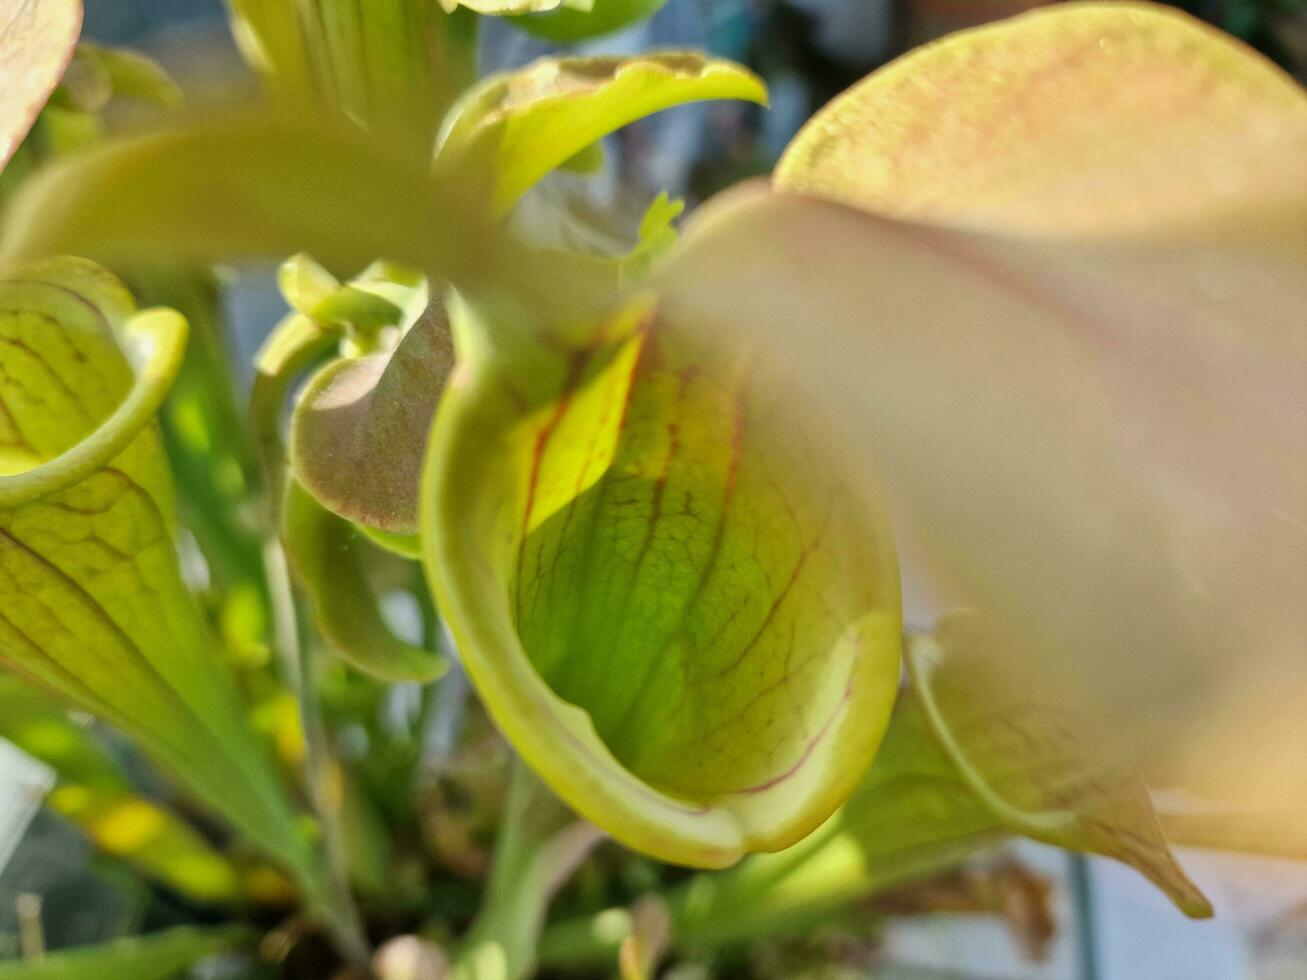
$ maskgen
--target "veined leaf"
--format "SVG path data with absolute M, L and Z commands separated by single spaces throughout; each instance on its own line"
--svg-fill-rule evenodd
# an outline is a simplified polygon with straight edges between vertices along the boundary
M 207 627 L 182 581 L 171 535 L 174 518 L 172 487 L 150 414 L 175 370 L 185 323 L 165 310 L 136 315 L 126 290 L 99 267 L 80 260 L 57 260 L 14 272 L 0 284 L 0 403 L 5 475 L 0 487 L 0 661 L 129 734 L 154 759 L 258 845 L 292 869 L 312 894 L 315 870 L 263 746 L 252 736 L 233 685 L 209 641 Z M 140 375 L 135 379 L 119 344 L 131 351 Z
M 167 980 L 205 957 L 249 944 L 256 937 L 244 927 L 228 927 L 207 929 L 179 927 L 147 936 L 116 940 L 102 945 L 62 950 L 47 954 L 41 962 L 0 962 L 0 980 L 96 980 L 107 976 L 130 977 L 134 980 Z
M 0 106 L 0 170 L 8 162 L 58 83 L 73 54 L 82 23 L 82 5 L 80 0 L 3 0 L 0 4 L 0 92 L 4 93 Z
M 918 83 L 894 66 L 863 84 L 877 120 L 929 104 L 952 63 L 1003 65 L 1004 87 L 1025 94 L 1012 110 L 1017 127 L 1041 124 L 1012 156 L 1012 184 L 1000 153 L 987 160 L 981 144 L 1004 128 L 966 125 L 987 111 L 966 101 L 946 126 L 966 148 L 933 143 L 934 118 L 907 144 L 822 117 L 851 141 L 847 169 L 824 164 L 818 128 L 801 136 L 778 181 L 889 214 L 929 219 L 935 227 L 884 220 L 812 200 L 745 192 L 704 210 L 681 255 L 663 269 L 668 320 L 698 324 L 702 336 L 770 338 L 762 349 L 784 353 L 795 390 L 841 421 L 848 450 L 885 489 L 898 537 L 953 602 L 980 609 L 1014 638 L 1009 654 L 1057 700 L 1053 677 L 1088 691 L 1114 731 L 1171 763 L 1169 778 L 1255 811 L 1290 812 L 1301 803 L 1303 717 L 1307 509 L 1307 454 L 1301 453 L 1307 370 L 1301 327 L 1307 300 L 1307 95 L 1242 46 L 1159 6 L 1066 3 L 910 57 L 927 69 Z M 1061 60 L 1038 69 L 1050 50 L 1029 41 L 1063 38 Z M 793 343 L 795 323 L 808 324 L 802 343 Z
M 1040 234 L 1171 236 L 1224 215 L 1228 234 L 1267 236 L 1275 225 L 1291 232 L 1303 226 L 1302 195 L 1307 179 L 1301 162 L 1307 153 L 1307 103 L 1300 87 L 1280 69 L 1208 26 L 1167 6 L 1140 3 L 1069 3 L 958 34 L 907 55 L 846 91 L 813 117 L 786 150 L 774 176 L 778 187 L 842 201 L 878 214 L 966 227 Z
M 313 604 L 314 620 L 328 642 L 353 666 L 384 681 L 430 681 L 440 676 L 447 667 L 443 659 L 434 653 L 401 641 L 384 622 L 371 586 L 364 573 L 358 549 L 368 546 L 357 527 L 326 510 L 296 482 L 288 487 L 283 516 L 283 535 L 287 554 Z
M 1211 916 L 1211 906 L 1180 869 L 1169 850 L 1144 783 L 1130 759 L 1113 758 L 1114 743 L 1097 727 L 1098 722 L 1067 690 L 1059 702 L 1053 702 L 1049 691 L 1014 674 L 1001 636 L 976 614 L 955 613 L 941 621 L 932 636 L 916 636 L 909 642 L 907 661 L 916 696 L 935 737 L 980 800 L 1011 830 L 1057 846 L 1108 855 L 1136 868 L 1169 896 L 1188 916 Z
M 758 78 L 735 63 L 686 52 L 670 52 L 629 58 L 605 57 L 542 59 L 518 71 L 490 78 L 468 94 L 450 113 L 439 139 L 436 168 L 470 192 L 480 186 L 497 213 L 506 213 L 521 196 L 542 177 L 606 135 L 634 121 L 673 106 L 706 99 L 731 98 L 766 103 L 766 88 Z
M 563 6 L 552 10 L 516 17 L 513 22 L 530 33 L 557 43 L 570 43 L 611 33 L 651 16 L 664 6 L 667 0 L 595 0 L 589 11 Z
M 576 349 L 504 347 L 506 331 L 490 330 L 462 303 L 453 318 L 461 358 L 436 417 L 423 485 L 422 530 L 426 568 L 470 674 L 495 719 L 529 763 L 566 802 L 621 841 L 667 860 L 706 866 L 728 865 L 748 850 L 781 848 L 807 834 L 851 793 L 878 744 L 897 688 L 899 655 L 897 574 L 893 550 L 874 510 L 846 493 L 818 442 L 802 439 L 785 410 L 788 394 L 754 370 L 748 345 L 714 358 L 686 335 L 667 329 L 638 302 Z M 522 323 L 521 314 L 505 311 L 503 323 Z
M 46 798 L 47 805 L 84 831 L 104 853 L 123 860 L 141 872 L 196 900 L 229 901 L 237 895 L 237 878 L 232 865 L 185 822 L 160 805 L 136 795 L 118 767 L 81 726 L 74 723 L 64 711 L 15 678 L 0 676 L 0 736 L 53 768 L 59 781 Z

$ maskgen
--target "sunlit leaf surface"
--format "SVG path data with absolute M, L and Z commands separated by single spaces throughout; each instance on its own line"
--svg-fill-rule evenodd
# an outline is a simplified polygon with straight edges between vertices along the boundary
M 207 627 L 181 578 L 173 542 L 174 502 L 166 464 L 151 418 L 149 389 L 167 388 L 185 332 L 185 322 L 164 310 L 135 315 L 130 295 L 103 270 L 82 260 L 58 260 L 11 272 L 0 284 L 0 428 L 5 476 L 0 479 L 0 661 L 123 730 L 168 771 L 269 853 L 312 882 L 307 847 L 293 829 L 291 814 L 264 750 L 250 731 L 235 690 L 208 638 Z
M 789 394 L 756 369 L 749 345 L 716 357 L 638 304 L 568 355 L 546 347 L 516 353 L 532 366 L 509 371 L 478 313 L 454 317 L 462 358 L 438 414 L 424 484 L 423 535 L 427 567 L 465 663 L 496 720 L 524 756 L 565 800 L 622 841 L 665 859 L 700 865 L 728 864 L 746 850 L 782 848 L 810 831 L 850 794 L 876 747 L 897 687 L 900 635 L 894 554 L 876 513 L 841 483 L 842 475 L 788 414 Z
M 949 37 L 899 59 L 837 97 L 806 124 L 777 165 L 777 186 L 836 199 L 881 214 L 967 227 L 1044 234 L 1171 234 L 1222 218 L 1234 225 L 1226 234 L 1267 236 L 1273 226 L 1301 229 L 1307 130 L 1307 102 L 1300 87 L 1280 69 L 1216 30 L 1167 6 L 1134 3 L 1061 3 L 1018 18 Z
M 1113 735 L 1129 735 L 1189 782 L 1205 771 L 1214 792 L 1259 798 L 1263 809 L 1284 811 L 1301 787 L 1302 712 L 1296 707 L 1307 684 L 1301 637 L 1307 634 L 1307 453 L 1302 452 L 1307 404 L 1307 169 L 1307 96 L 1260 57 L 1162 7 L 1069 4 L 943 43 L 879 73 L 801 134 L 777 182 L 854 203 L 873 214 L 754 188 L 708 206 L 668 271 L 667 317 L 710 336 L 749 335 L 786 363 L 798 400 L 824 408 L 848 450 L 888 492 L 896 534 L 947 595 L 1003 623 L 1014 642 L 1009 654 L 1045 685 L 1077 684 L 1098 701 Z M 919 110 L 948 86 L 935 73 L 982 56 L 1022 98 L 1003 118 L 1028 135 L 1019 153 L 986 156 L 977 142 L 1008 131 L 969 102 L 939 123 L 964 149 L 936 141 L 934 118 L 905 143 L 872 121 Z M 1066 40 L 1061 59 L 1046 65 L 1037 37 Z M 931 226 L 886 220 L 885 216 L 929 219 Z
M 756 191 L 719 203 L 688 236 L 687 247 L 663 272 L 666 318 L 714 337 L 748 335 L 783 357 L 797 403 L 825 413 L 853 456 L 868 464 L 868 482 L 887 488 L 897 532 L 955 596 L 1003 622 L 1018 641 L 1012 650 L 1044 684 L 1084 684 L 1125 732 L 1153 745 L 1224 732 L 1254 758 L 1253 732 L 1272 744 L 1298 729 L 1297 694 L 1307 686 L 1303 660 L 1307 457 L 1300 452 L 1307 394 L 1307 358 L 1301 327 L 1307 308 L 1307 275 L 1295 257 L 1212 246 L 1090 245 L 985 238 L 881 221 L 831 204 Z M 1257 696 L 1261 716 L 1251 722 L 1247 696 Z M 795 324 L 805 324 L 802 343 L 794 343 Z
M 468 11 L 431 0 L 315 0 L 305 3 L 288 3 L 283 0 L 229 0 L 233 33 L 243 57 L 262 74 L 267 90 L 286 105 L 313 112 L 338 115 L 391 142 L 415 158 L 428 159 L 434 134 L 448 105 L 475 79 L 475 17 Z
M 505 212 L 538 180 L 606 135 L 634 121 L 669 107 L 699 100 L 731 98 L 766 103 L 766 88 L 756 76 L 734 63 L 687 52 L 672 52 L 628 58 L 603 56 L 542 59 L 513 73 L 491 77 L 464 97 L 442 129 L 436 167 L 458 181 L 467 194 L 481 186 L 497 212 Z
M 3 0 L 0 4 L 0 94 L 0 169 L 8 162 L 59 81 L 72 56 L 81 27 L 82 7 L 80 0 Z

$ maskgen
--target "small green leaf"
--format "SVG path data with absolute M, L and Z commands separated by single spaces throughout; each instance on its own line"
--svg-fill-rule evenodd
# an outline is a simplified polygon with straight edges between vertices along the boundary
M 397 639 L 382 619 L 373 590 L 364 573 L 359 550 L 367 545 L 356 527 L 326 510 L 296 483 L 290 483 L 283 509 L 283 533 L 287 554 L 313 604 L 314 620 L 326 640 L 352 665 L 370 675 L 387 682 L 415 681 L 428 682 L 442 675 L 447 665 L 440 656 Z
M 954 614 L 939 622 L 932 637 L 915 636 L 909 644 L 907 662 L 917 696 L 934 735 L 979 799 L 1012 830 L 1060 847 L 1103 854 L 1135 867 L 1169 896 L 1182 911 L 1193 917 L 1211 916 L 1211 906 L 1177 864 L 1168 847 L 1143 780 L 1128 758 L 1120 759 L 1112 752 L 1112 740 L 1069 690 L 1063 703 L 1053 703 L 1047 685 L 1031 685 L 1007 667 L 1004 639 L 976 614 Z
M 156 61 L 138 52 L 126 49 L 101 46 L 82 42 L 78 50 L 86 50 L 94 54 L 109 79 L 112 96 L 116 98 L 128 98 L 150 103 L 167 108 L 175 108 L 183 102 L 183 96 L 180 87 Z
M 176 814 L 134 793 L 126 777 L 83 727 L 74 723 L 64 711 L 15 678 L 0 675 L 0 736 L 53 768 L 59 781 L 46 798 L 47 805 L 84 831 L 102 852 L 122 860 L 148 876 L 195 900 L 211 902 L 233 900 L 237 894 L 237 876 L 231 864 Z
M 133 980 L 168 980 L 186 968 L 210 955 L 249 945 L 256 936 L 242 926 L 207 928 L 180 927 L 146 936 L 117 940 L 101 945 L 60 950 L 46 955 L 40 962 L 0 962 L 0 980 L 100 980 L 107 977 L 129 977 Z
M 0 170 L 9 161 L 60 80 L 73 55 L 82 20 L 81 0 L 0 0 L 0 109 Z
M 532 34 L 557 43 L 570 43 L 611 33 L 651 16 L 664 6 L 667 0 L 594 0 L 592 9 L 582 10 L 564 6 L 548 11 L 515 17 L 513 23 Z
M 167 467 L 150 414 L 175 370 L 185 322 L 165 311 L 135 315 L 130 295 L 101 268 L 80 260 L 56 260 L 12 272 L 0 285 L 0 460 L 6 473 L 0 481 L 0 661 L 117 727 L 218 813 L 298 874 L 311 893 L 316 881 L 313 863 L 262 744 L 251 734 L 238 694 L 211 642 L 207 627 L 181 577 L 173 541 L 174 501 Z
M 447 318 L 435 303 L 406 333 L 392 352 L 332 361 L 310 379 L 293 411 L 289 447 L 290 464 L 297 479 L 325 506 L 338 515 L 392 534 L 411 535 L 417 532 L 418 514 L 417 502 L 423 451 L 441 391 L 453 366 L 453 350 Z
M 766 103 L 766 88 L 756 76 L 732 62 L 686 52 L 671 52 L 631 57 L 545 58 L 513 73 L 491 77 L 464 97 L 445 122 L 439 141 L 436 167 L 468 190 L 479 188 L 490 197 L 495 212 L 506 213 L 533 184 L 603 137 L 632 122 L 672 106 L 700 100 L 731 98 Z
M 874 510 L 842 492 L 840 471 L 785 413 L 786 394 L 753 371 L 747 347 L 713 358 L 680 333 L 668 331 L 638 302 L 573 350 L 543 347 L 504 353 L 502 324 L 521 324 L 520 314 L 506 312 L 491 331 L 461 302 L 452 313 L 461 358 L 435 421 L 423 485 L 422 530 L 426 568 L 470 674 L 493 716 L 527 761 L 565 801 L 623 842 L 666 860 L 705 866 L 729 865 L 747 850 L 782 848 L 808 833 L 852 793 L 883 732 L 898 683 L 899 602 L 894 552 Z

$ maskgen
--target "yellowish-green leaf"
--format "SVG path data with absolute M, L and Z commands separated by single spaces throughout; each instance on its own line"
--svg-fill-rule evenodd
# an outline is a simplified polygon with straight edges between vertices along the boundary
M 183 820 L 160 805 L 137 796 L 121 771 L 84 728 L 71 720 L 65 712 L 16 678 L 0 676 L 0 736 L 52 767 L 59 781 L 45 800 L 52 809 L 83 830 L 104 853 L 121 859 L 138 870 L 197 901 L 229 901 L 237 897 L 237 875 L 229 862 Z
M 1235 235 L 1255 219 L 1257 235 L 1302 226 L 1301 197 L 1307 182 L 1307 102 L 1299 85 L 1280 69 L 1208 26 L 1167 6 L 1138 3 L 1072 3 L 1054 5 L 1021 17 L 952 36 L 901 58 L 843 93 L 810 120 L 790 145 L 775 172 L 777 187 L 833 198 L 880 214 L 966 227 L 1040 234 L 1170 234 L 1223 214 Z
M 12 272 L 0 284 L 0 433 L 5 471 L 0 486 L 0 661 L 131 735 L 143 750 L 243 833 L 298 874 L 311 894 L 315 883 L 312 861 L 263 745 L 251 734 L 237 692 L 211 642 L 205 622 L 182 581 L 173 542 L 174 502 L 166 464 L 142 389 L 165 388 L 173 370 L 147 349 L 151 343 L 179 345 L 185 324 L 164 311 L 136 315 L 129 294 L 101 268 L 80 260 L 56 260 Z
M 229 0 L 233 31 L 240 51 L 262 75 L 269 90 L 284 104 L 316 114 L 335 114 L 398 146 L 414 160 L 427 160 L 436 129 L 447 108 L 475 78 L 475 18 L 471 12 L 430 0 L 328 0 L 307 4 L 286 3 L 282 0 Z
M 0 980 L 98 980 L 105 977 L 130 977 L 134 980 L 168 980 L 186 968 L 211 955 L 251 944 L 256 937 L 246 928 L 234 926 L 208 929 L 180 927 L 146 936 L 117 940 L 101 945 L 60 950 L 46 955 L 41 962 L 0 962 Z
M 82 5 L 80 0 L 3 0 L 0 4 L 0 101 L 0 170 L 8 162 L 58 83 L 73 54 L 82 23 Z
M 496 251 L 480 238 L 467 205 L 433 184 L 424 167 L 390 152 L 383 141 L 370 141 L 356 130 L 262 113 L 196 120 L 172 130 L 108 143 L 72 160 L 57 164 L 25 183 L 10 205 L 0 254 L 13 257 L 73 252 L 103 259 L 150 263 L 209 262 L 237 258 L 270 258 L 308 250 L 331 268 L 363 268 L 380 255 L 449 274 L 487 267 Z M 415 215 L 433 215 L 432 221 L 413 220 Z
M 784 847 L 807 834 L 851 794 L 880 740 L 898 684 L 899 604 L 895 555 L 874 508 L 846 492 L 820 441 L 804 439 L 787 412 L 789 396 L 756 370 L 748 343 L 715 357 L 683 332 L 667 329 L 639 302 L 572 351 L 541 346 L 505 352 L 502 330 L 486 331 L 483 311 L 459 305 L 453 321 L 461 359 L 436 418 L 423 486 L 422 529 L 426 568 L 470 674 L 493 716 L 526 760 L 565 801 L 622 842 L 667 860 L 705 866 L 728 865 L 746 851 Z M 522 324 L 522 312 L 496 311 L 494 323 Z
M 842 310 L 826 309 L 816 322 L 881 310 L 872 347 L 847 334 L 814 373 L 828 389 L 832 364 L 901 360 L 914 392 L 849 376 L 845 411 L 859 401 L 903 435 L 892 479 L 920 504 L 911 518 L 953 596 L 1007 620 L 1014 634 L 1031 640 L 1031 674 L 1044 675 L 1049 658 L 1075 663 L 1110 717 L 1169 761 L 1165 777 L 1231 809 L 1290 814 L 1305 806 L 1301 693 L 1307 686 L 1306 636 L 1307 463 L 1300 422 L 1307 413 L 1307 351 L 1301 339 L 1307 296 L 1307 94 L 1278 69 L 1240 44 L 1163 6 L 1104 3 L 1063 5 L 931 47 L 866 80 L 801 134 L 777 175 L 782 186 L 825 194 L 883 213 L 997 231 L 1111 239 L 1116 244 L 1036 246 L 908 232 L 896 256 L 843 238 L 846 253 L 867 249 L 867 261 L 825 281 L 877 278 L 874 267 L 896 269 L 896 282 L 846 293 Z M 752 278 L 768 264 L 746 232 L 736 244 Z M 857 125 L 856 119 L 902 120 L 932 108 L 910 139 L 901 126 Z M 933 290 L 952 281 L 947 303 L 903 289 L 907 279 Z M 814 217 L 813 238 L 830 242 L 838 221 Z M 953 98 L 965 68 L 969 96 Z M 936 268 L 929 273 L 918 260 L 933 250 Z M 983 68 L 995 71 L 994 83 L 976 85 Z M 791 239 L 781 263 L 805 248 Z M 728 292 L 755 288 L 737 278 Z
M 670 107 L 699 100 L 730 98 L 766 103 L 766 88 L 756 76 L 734 63 L 683 51 L 629 57 L 545 58 L 518 71 L 489 78 L 460 101 L 443 127 L 437 154 L 437 169 L 470 193 L 478 190 L 488 196 L 495 212 L 505 214 L 522 195 L 542 177 L 606 135 L 634 121 Z
M 557 43 L 568 43 L 612 33 L 653 15 L 665 4 L 667 0 L 593 0 L 593 6 L 585 10 L 565 5 L 547 11 L 516 17 L 513 22 L 530 33 Z
M 1190 917 L 1211 916 L 1211 906 L 1180 868 L 1168 848 L 1143 780 L 1130 759 L 1113 756 L 1114 745 L 1070 689 L 1056 702 L 1046 687 L 1023 680 L 1006 654 L 1008 644 L 977 614 L 956 613 L 942 620 L 931 636 L 915 636 L 909 644 L 907 662 L 916 695 L 935 737 L 979 799 L 1011 830 L 1057 846 L 1103 854 L 1133 866 L 1157 885 Z
M 113 97 L 134 99 L 170 108 L 180 105 L 183 97 L 179 86 L 156 61 L 138 52 L 127 49 L 107 47 L 84 42 L 79 45 L 79 51 L 85 51 L 94 55 L 107 75 Z
M 314 621 L 326 640 L 353 666 L 384 681 L 431 681 L 443 673 L 447 664 L 437 654 L 401 641 L 382 620 L 374 591 L 365 574 L 360 551 L 369 545 L 355 526 L 326 510 L 296 483 L 290 483 L 283 511 L 283 534 L 287 554 L 313 604 Z

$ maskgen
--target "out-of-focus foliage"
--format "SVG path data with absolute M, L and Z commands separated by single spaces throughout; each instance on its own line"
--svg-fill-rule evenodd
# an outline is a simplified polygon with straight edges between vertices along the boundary
M 18 700 L 0 729 L 62 774 L 48 804 L 147 876 L 270 928 L 242 902 L 305 910 L 271 927 L 257 956 L 292 978 L 367 968 L 369 936 L 392 939 L 371 965 L 388 980 L 408 969 L 500 980 L 546 968 L 650 976 L 663 959 L 764 945 L 829 918 L 870 946 L 863 903 L 1018 835 L 1130 863 L 1194 917 L 1211 909 L 1169 853 L 1164 827 L 1210 844 L 1241 804 L 1265 814 L 1296 813 L 1300 786 L 1304 541 L 1307 265 L 1307 96 L 1268 61 L 1167 7 L 1068 3 L 932 44 L 869 76 L 818 113 L 794 139 L 773 176 L 709 202 L 678 240 L 679 200 L 632 200 L 629 235 L 584 232 L 564 201 L 608 165 L 598 141 L 651 113 L 707 98 L 766 103 L 763 80 L 736 63 L 691 53 L 547 58 L 473 84 L 477 14 L 494 14 L 547 38 L 595 37 L 656 10 L 658 2 L 431 3 L 426 0 L 232 0 L 236 37 L 266 84 L 257 105 L 184 115 L 145 134 L 106 138 L 105 103 L 116 94 L 173 104 L 176 92 L 150 62 L 83 43 L 5 179 L 0 328 L 0 660 L 124 732 L 185 794 L 151 796 L 123 777 L 61 710 Z M 248 414 L 230 389 L 211 263 L 284 257 L 279 284 L 291 309 L 260 349 Z M 71 50 L 75 25 L 21 50 L 10 41 L 64 4 L 51 0 L 0 42 L 0 71 L 41 55 L 0 135 L 21 136 Z M 206 938 L 164 936 L 17 969 L 78 977 L 92 959 L 146 976 L 207 951 Z M 204 329 L 166 413 L 169 460 L 151 422 L 178 372 L 186 324 L 171 311 L 139 312 L 118 282 L 84 258 L 16 263 L 63 250 L 114 263 L 148 297 L 184 308 Z M 905 685 L 898 553 L 962 611 L 908 640 Z M 1156 814 L 1142 772 L 1225 800 L 1217 814 Z M 177 518 L 169 461 L 187 502 Z M 653 859 L 725 871 L 679 873 Z
M 237 896 L 236 870 L 186 822 L 160 805 L 137 794 L 120 769 L 94 741 L 86 729 L 73 722 L 64 711 L 17 678 L 0 676 L 0 736 L 53 768 L 59 781 L 47 799 L 54 810 L 83 830 L 105 854 L 122 859 L 149 876 L 199 901 L 230 901 Z
M 165 980 L 208 956 L 248 944 L 254 936 L 244 927 L 198 928 L 179 927 L 149 936 L 119 940 L 100 946 L 71 949 L 50 954 L 38 963 L 0 962 L 0 980 L 94 980 L 108 976 L 132 977 L 136 980 Z

